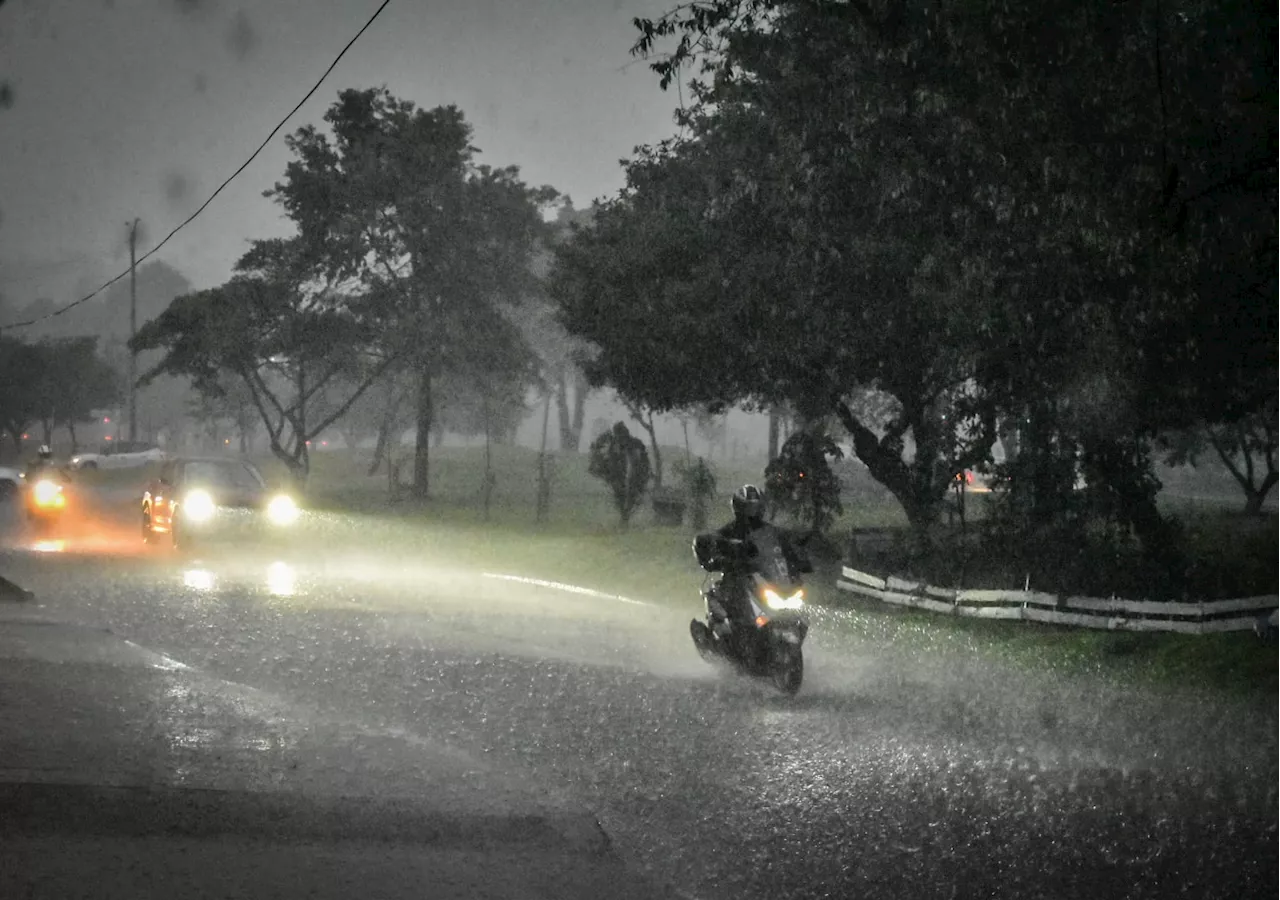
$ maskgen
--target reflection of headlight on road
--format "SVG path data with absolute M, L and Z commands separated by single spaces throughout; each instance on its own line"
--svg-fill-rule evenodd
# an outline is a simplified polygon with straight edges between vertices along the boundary
M 277 525 L 290 525 L 298 518 L 299 512 L 295 502 L 288 495 L 278 495 L 271 499 L 267 508 L 267 516 L 271 523 Z
M 269 593 L 276 596 L 291 596 L 295 589 L 295 574 L 290 566 L 282 562 L 275 562 L 268 567 L 267 574 L 267 588 Z
M 803 589 L 798 589 L 792 594 L 788 596 L 782 596 L 772 589 L 766 589 L 764 593 L 765 602 L 771 609 L 799 609 L 803 607 L 803 601 L 804 593 Z
M 188 494 L 182 506 L 184 516 L 193 522 L 204 522 L 212 518 L 216 511 L 216 507 L 211 496 L 204 491 L 196 490 Z
M 33 550 L 38 552 L 49 553 L 55 553 L 62 552 L 65 548 L 66 542 L 62 540 L 43 540 L 35 543 Z
M 212 590 L 214 585 L 214 577 L 212 572 L 205 570 L 197 570 L 184 570 L 183 577 L 184 586 L 197 590 L 204 591 Z

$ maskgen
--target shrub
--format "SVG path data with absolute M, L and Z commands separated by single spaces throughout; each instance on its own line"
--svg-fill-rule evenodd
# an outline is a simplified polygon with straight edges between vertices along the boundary
M 640 503 L 652 477 L 652 471 L 647 451 L 642 441 L 633 436 L 622 422 L 616 422 L 612 429 L 601 434 L 590 444 L 588 473 L 604 481 L 609 488 L 623 527 L 627 526 Z

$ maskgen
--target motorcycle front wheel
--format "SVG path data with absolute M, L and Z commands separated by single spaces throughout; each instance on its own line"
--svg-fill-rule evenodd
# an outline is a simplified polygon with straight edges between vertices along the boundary
M 799 690 L 803 681 L 804 667 L 802 650 L 799 646 L 781 641 L 774 646 L 771 663 L 771 675 L 774 686 L 781 692 L 788 695 L 795 695 Z
M 694 619 L 690 623 L 690 631 L 693 642 L 699 654 L 704 661 L 711 661 L 716 654 L 712 644 L 713 638 L 709 628 L 701 621 Z

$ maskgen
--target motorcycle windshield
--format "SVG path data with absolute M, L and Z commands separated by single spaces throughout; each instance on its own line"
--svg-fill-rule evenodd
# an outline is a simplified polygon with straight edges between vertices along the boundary
M 754 569 L 780 593 L 789 593 L 800 586 L 801 582 L 798 576 L 792 572 L 783 552 L 781 540 L 777 531 L 769 525 L 755 531 L 750 535 L 750 539 L 757 549 L 757 555 L 754 561 Z

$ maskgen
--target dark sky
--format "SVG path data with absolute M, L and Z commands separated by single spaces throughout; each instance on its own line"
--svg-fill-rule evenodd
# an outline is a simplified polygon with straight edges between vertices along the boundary
M 146 250 L 189 214 L 235 169 L 304 94 L 379 4 L 378 0 L 0 0 L 0 79 L 12 86 L 12 105 L 0 110 L 0 293 L 19 304 L 42 296 L 67 301 L 128 265 L 125 221 L 139 215 L 147 228 Z M 644 63 L 631 64 L 632 16 L 659 13 L 670 4 L 661 0 L 394 0 L 284 130 L 317 122 L 341 88 L 387 84 L 394 93 L 425 107 L 456 102 L 472 123 L 484 163 L 520 166 L 528 182 L 552 184 L 583 206 L 623 184 L 618 161 L 637 145 L 670 136 L 676 95 L 662 92 Z M 247 239 L 287 233 L 289 225 L 260 193 L 281 176 L 288 157 L 282 134 L 203 213 L 158 253 L 202 288 L 224 281 Z

